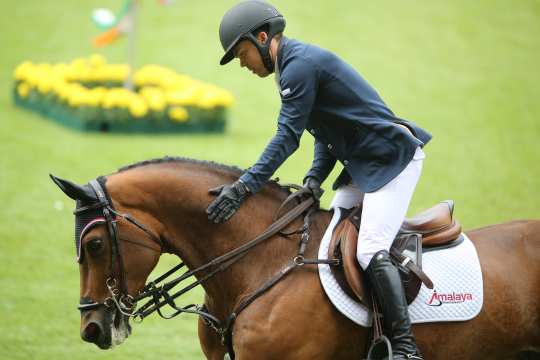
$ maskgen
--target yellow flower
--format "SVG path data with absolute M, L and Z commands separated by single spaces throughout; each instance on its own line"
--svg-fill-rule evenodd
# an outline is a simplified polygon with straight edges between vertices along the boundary
M 189 76 L 178 74 L 171 69 L 156 65 L 146 65 L 134 73 L 134 82 L 138 87 L 149 86 L 157 86 L 166 89 L 182 90 L 190 86 L 193 81 Z
M 169 109 L 169 117 L 173 120 L 177 122 L 185 122 L 189 119 L 189 115 L 187 111 L 184 107 L 178 106 L 176 106 Z
M 98 107 L 102 102 L 107 92 L 106 88 L 102 87 L 97 87 L 88 91 L 88 105 Z
M 87 67 L 87 60 L 83 58 L 77 58 L 73 60 L 70 65 L 74 68 L 78 69 Z
M 162 111 L 165 109 L 166 105 L 165 99 L 162 97 L 154 97 L 150 99 L 149 98 L 148 102 L 150 109 L 157 112 Z
M 113 108 L 114 107 L 118 105 L 118 94 L 115 88 L 109 89 L 106 93 L 103 99 L 103 107 L 107 109 Z
M 166 101 L 164 93 L 160 88 L 147 86 L 143 88 L 139 91 L 140 96 L 144 98 L 149 105 L 150 109 L 154 111 L 161 111 L 165 109 L 166 105 Z
M 18 95 L 22 98 L 26 98 L 28 95 L 30 91 L 30 87 L 27 83 L 23 82 L 17 86 L 17 91 Z
M 33 62 L 25 61 L 16 67 L 14 74 L 14 78 L 17 80 L 26 80 L 29 74 L 32 70 L 34 66 Z
M 148 112 L 148 107 L 144 100 L 141 99 L 143 98 L 134 98 L 131 102 L 129 108 L 130 114 L 135 117 L 139 118 L 145 116 Z
M 94 67 L 98 67 L 103 65 L 106 64 L 106 58 L 99 54 L 93 54 L 89 57 L 88 61 L 90 65 Z
M 167 92 L 166 97 L 168 103 L 172 105 L 179 105 L 183 106 L 188 105 L 195 105 L 198 103 L 200 96 L 200 92 L 195 88 L 190 88 L 182 90 L 174 90 Z
M 61 82 L 55 87 L 55 91 L 57 95 L 61 100 L 65 100 L 68 98 L 69 90 L 69 84 L 66 82 Z
M 59 63 L 54 65 L 53 66 L 52 70 L 56 77 L 66 78 L 65 77 L 69 69 L 69 67 L 67 64 L 63 63 Z
M 105 66 L 106 80 L 108 81 L 119 82 L 123 82 L 127 77 L 130 71 L 130 69 L 129 65 L 123 64 L 111 64 Z
M 203 109 L 208 110 L 213 109 L 216 105 L 216 98 L 212 96 L 204 96 L 197 102 L 197 106 Z
M 51 89 L 52 87 L 52 85 L 50 77 L 47 76 L 47 74 L 42 74 L 42 75 L 39 79 L 37 87 L 39 92 L 43 94 L 44 94 L 48 93 Z
M 234 103 L 234 98 L 232 94 L 226 90 L 220 89 L 220 90 L 217 96 L 217 104 L 226 108 L 231 107 Z
M 68 99 L 68 104 L 72 107 L 77 107 L 81 105 L 82 101 L 82 97 L 80 92 L 73 92 L 69 94 Z
M 234 103 L 234 99 L 231 94 L 225 90 L 219 88 L 215 86 L 210 85 L 206 85 L 200 93 L 202 93 L 198 100 L 196 105 L 204 109 L 212 109 L 219 106 L 224 107 L 229 107 Z
M 102 103 L 103 104 L 103 108 L 108 109 L 110 109 L 114 107 L 115 106 L 114 101 L 115 103 L 115 98 L 113 94 L 109 91 L 104 95 Z

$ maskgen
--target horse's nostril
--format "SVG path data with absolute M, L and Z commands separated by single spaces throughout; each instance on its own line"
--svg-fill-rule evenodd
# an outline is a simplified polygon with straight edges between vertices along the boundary
M 90 322 L 86 327 L 81 334 L 82 339 L 85 341 L 93 343 L 97 343 L 98 340 L 100 336 L 101 331 L 99 325 L 94 322 Z

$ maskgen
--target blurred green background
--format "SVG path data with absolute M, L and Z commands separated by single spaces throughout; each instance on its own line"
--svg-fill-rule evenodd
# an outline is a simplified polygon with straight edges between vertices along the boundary
M 217 34 L 220 17 L 235 1 L 176 1 L 166 8 L 151 0 L 143 0 L 139 15 L 137 66 L 155 63 L 231 90 L 237 99 L 225 135 L 138 136 L 75 133 L 13 106 L 11 99 L 12 74 L 16 65 L 25 60 L 37 62 L 64 62 L 94 53 L 90 41 L 99 32 L 90 19 L 92 8 L 101 7 L 121 8 L 122 1 L 80 0 L 76 1 L 28 0 L 15 2 L 0 0 L 0 201 L 0 359 L 154 359 L 158 358 L 201 359 L 194 317 L 182 316 L 168 322 L 154 317 L 135 327 L 133 335 L 120 348 L 103 352 L 79 339 L 78 270 L 73 260 L 73 204 L 50 182 L 48 172 L 83 184 L 98 175 L 112 172 L 122 165 L 149 158 L 173 155 L 212 160 L 245 168 L 253 164 L 274 132 L 280 104 L 273 78 L 261 80 L 233 63 L 223 68 L 217 64 L 222 53 Z M 540 3 L 536 0 L 504 1 L 500 0 L 404 1 L 313 0 L 309 2 L 277 0 L 273 2 L 288 20 L 286 35 L 333 50 L 353 66 L 377 89 L 394 112 L 421 125 L 435 136 L 426 148 L 427 160 L 409 213 L 417 212 L 447 197 L 456 200 L 456 214 L 466 229 L 521 218 L 539 218 L 540 156 Z M 312 138 L 306 135 L 300 148 L 276 174 L 285 182 L 300 182 L 312 159 Z M 111 62 L 125 62 L 125 40 L 98 51 Z M 328 205 L 332 196 L 328 183 L 323 205 Z M 200 301 L 199 290 L 185 301 Z M 160 269 L 176 261 L 166 257 Z

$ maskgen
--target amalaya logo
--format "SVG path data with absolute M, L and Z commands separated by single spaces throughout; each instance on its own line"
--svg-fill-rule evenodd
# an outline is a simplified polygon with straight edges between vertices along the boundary
M 471 293 L 454 293 L 456 292 L 448 293 L 437 293 L 437 291 L 434 291 L 431 297 L 427 303 L 427 305 L 432 306 L 441 306 L 444 304 L 450 304 L 463 303 L 467 301 L 472 301 L 473 297 Z

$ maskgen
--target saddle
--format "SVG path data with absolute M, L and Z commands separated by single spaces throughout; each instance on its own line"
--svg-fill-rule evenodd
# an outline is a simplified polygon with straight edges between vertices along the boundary
M 422 282 L 429 288 L 433 289 L 433 284 L 429 278 L 422 270 L 422 252 L 454 246 L 462 242 L 461 231 L 461 226 L 453 217 L 454 204 L 452 200 L 446 200 L 410 218 L 405 219 L 389 251 L 393 262 L 398 268 L 404 286 L 408 305 L 418 296 Z M 356 253 L 362 206 L 348 210 L 342 208 L 341 218 L 333 233 L 328 252 L 328 258 L 340 259 L 340 265 L 330 267 L 340 287 L 350 296 L 357 299 L 369 308 L 371 304 L 361 268 L 356 258 Z

